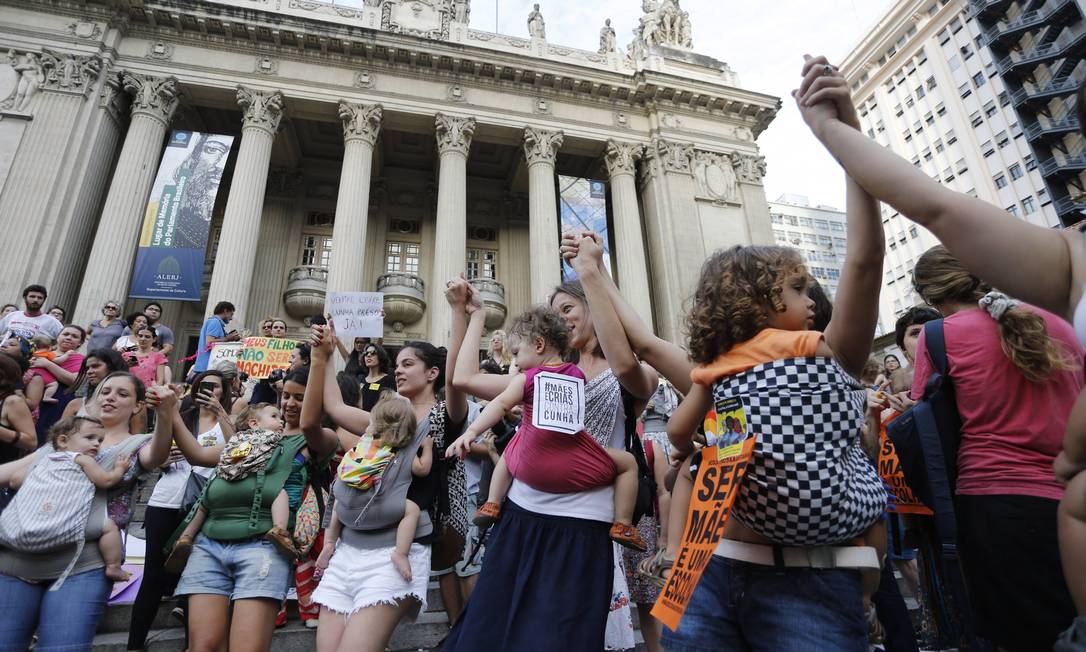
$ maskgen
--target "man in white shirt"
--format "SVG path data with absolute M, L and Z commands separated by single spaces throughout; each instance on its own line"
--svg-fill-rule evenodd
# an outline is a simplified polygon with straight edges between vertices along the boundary
M 25 307 L 25 311 L 14 311 L 0 319 L 0 338 L 5 340 L 10 336 L 15 335 L 28 340 L 39 334 L 45 334 L 55 341 L 64 327 L 56 318 L 40 312 L 48 296 L 45 286 L 34 284 L 26 287 L 22 294 Z

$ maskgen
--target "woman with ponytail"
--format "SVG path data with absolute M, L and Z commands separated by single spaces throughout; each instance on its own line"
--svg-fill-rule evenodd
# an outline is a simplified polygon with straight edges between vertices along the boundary
M 979 634 L 1008 651 L 1051 649 L 1058 634 L 1075 618 L 1075 610 L 1062 573 L 1057 536 L 1057 510 L 1065 489 L 1053 475 L 1052 465 L 1058 455 L 1072 404 L 1083 386 L 1083 351 L 1070 324 L 1050 312 L 1009 298 L 973 275 L 941 245 L 924 252 L 914 268 L 913 286 L 922 299 L 944 314 L 943 326 L 948 363 L 962 425 L 955 502 L 958 525 L 958 548 Z M 933 367 L 923 333 L 917 344 L 913 397 L 919 399 Z

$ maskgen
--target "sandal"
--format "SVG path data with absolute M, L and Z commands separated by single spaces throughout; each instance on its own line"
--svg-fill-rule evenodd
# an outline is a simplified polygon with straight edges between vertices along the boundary
M 274 526 L 265 534 L 264 538 L 272 543 L 278 549 L 292 559 L 297 559 L 301 557 L 297 549 L 294 544 L 293 538 L 289 532 L 282 527 Z
M 655 555 L 642 561 L 637 568 L 638 575 L 662 589 L 666 584 L 670 576 L 670 572 L 673 566 L 675 559 L 667 557 L 666 550 L 660 549 Z
M 170 554 L 164 563 L 163 569 L 172 574 L 179 575 L 183 572 L 193 548 L 193 538 L 182 534 L 178 538 Z
M 501 509 L 501 504 L 488 501 L 479 507 L 473 519 L 473 523 L 480 528 L 488 528 L 495 524 L 500 517 Z
M 641 552 L 647 552 L 647 545 L 643 539 L 639 531 L 631 525 L 619 523 L 614 523 L 611 528 L 609 534 L 611 539 L 622 546 Z

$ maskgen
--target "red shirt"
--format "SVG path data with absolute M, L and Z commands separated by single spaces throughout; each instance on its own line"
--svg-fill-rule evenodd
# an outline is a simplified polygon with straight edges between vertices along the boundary
M 1062 498 L 1064 488 L 1055 480 L 1052 463 L 1060 451 L 1070 410 L 1083 385 L 1083 370 L 1055 371 L 1047 381 L 1037 384 L 1027 381 L 1002 351 L 996 323 L 985 310 L 975 308 L 956 313 L 943 320 L 949 368 L 962 421 L 962 435 L 959 453 L 957 493 L 972 495 L 1024 495 L 1055 499 Z M 1047 311 L 1022 303 L 1021 308 L 1040 314 L 1045 321 L 1049 335 L 1081 364 L 1084 352 L 1070 324 Z M 927 351 L 925 338 L 922 333 L 918 342 L 912 397 L 919 400 L 933 367 Z

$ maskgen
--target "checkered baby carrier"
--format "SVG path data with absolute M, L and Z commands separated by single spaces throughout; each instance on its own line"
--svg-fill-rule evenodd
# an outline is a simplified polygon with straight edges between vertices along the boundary
M 811 357 L 769 361 L 737 375 L 723 377 L 713 384 L 714 403 L 733 396 L 743 403 L 750 431 L 758 435 L 753 455 L 734 508 L 735 516 L 760 534 L 780 544 L 798 546 L 825 545 L 847 541 L 863 533 L 886 509 L 886 492 L 876 470 L 859 446 L 866 400 L 866 390 L 830 357 Z
M 25 481 L 8 507 L 0 515 L 0 544 L 17 551 L 29 553 L 46 552 L 84 541 L 95 491 L 95 486 L 74 459 L 74 453 L 54 452 L 46 455 L 28 471 Z
M 282 433 L 263 429 L 253 429 L 237 433 L 227 444 L 222 452 L 216 470 L 218 477 L 230 482 L 241 480 L 251 474 L 258 473 L 264 470 L 283 437 Z

